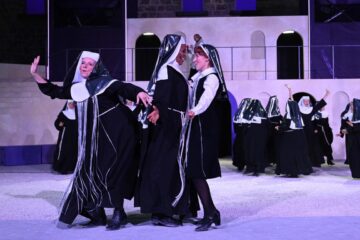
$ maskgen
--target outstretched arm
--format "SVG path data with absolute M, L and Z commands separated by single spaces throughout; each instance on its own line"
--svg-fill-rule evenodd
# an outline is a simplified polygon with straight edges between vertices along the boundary
M 285 86 L 288 90 L 289 94 L 289 98 L 290 100 L 294 100 L 293 97 L 292 91 L 290 86 L 287 84 L 285 84 Z
M 37 56 L 32 63 L 30 68 L 30 72 L 32 76 L 37 83 L 42 84 L 47 83 L 47 82 L 43 77 L 39 75 L 37 71 L 38 69 L 38 65 L 40 60 L 40 56 Z
M 330 94 L 330 92 L 327 88 L 324 96 L 322 99 L 326 100 L 326 99 Z

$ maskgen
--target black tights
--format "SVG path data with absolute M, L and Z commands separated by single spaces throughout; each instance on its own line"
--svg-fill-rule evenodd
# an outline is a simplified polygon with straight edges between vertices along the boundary
M 199 196 L 204 209 L 204 216 L 211 216 L 215 213 L 216 209 L 212 199 L 208 183 L 207 183 L 206 179 L 194 179 L 192 180 L 195 188 Z

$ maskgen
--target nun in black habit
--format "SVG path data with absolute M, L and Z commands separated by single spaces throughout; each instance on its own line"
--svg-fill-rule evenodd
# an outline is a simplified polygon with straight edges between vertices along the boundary
M 320 144 L 321 152 L 323 157 L 326 157 L 326 161 L 328 165 L 334 165 L 332 152 L 333 153 L 332 147 L 331 145 L 333 141 L 333 133 L 331 128 L 329 124 L 329 113 L 325 110 L 324 106 L 319 112 L 314 115 L 315 117 L 316 128 L 318 131 L 318 135 Z
M 190 119 L 186 136 L 185 147 L 185 156 L 186 176 L 193 184 L 200 198 L 204 211 L 204 218 L 198 222 L 198 227 L 194 230 L 199 231 L 207 231 L 213 223 L 220 226 L 220 213 L 216 208 L 213 202 L 208 184 L 206 179 L 216 178 L 221 176 L 220 164 L 218 159 L 219 137 L 219 111 L 220 101 L 228 101 L 227 91 L 218 53 L 214 46 L 207 44 L 200 44 L 195 50 L 194 63 L 198 72 L 191 78 L 193 83 L 190 100 L 190 109 L 187 114 Z
M 243 170 L 245 166 L 245 160 L 244 139 L 244 135 L 243 131 L 246 126 L 246 122 L 243 117 L 243 113 L 246 108 L 250 104 L 251 100 L 250 98 L 245 98 L 243 99 L 242 99 L 236 112 L 233 119 L 233 124 L 235 133 L 235 137 L 233 145 L 233 153 L 232 157 L 233 165 L 237 167 L 239 171 Z
M 269 163 L 274 164 L 276 163 L 276 156 L 278 151 L 279 145 L 279 133 L 280 132 L 276 131 L 275 127 L 281 125 L 283 118 L 280 111 L 277 96 L 271 96 L 266 107 L 266 111 L 268 120 L 270 125 L 268 133 L 267 152 L 267 159 Z
M 336 135 L 342 138 L 345 138 L 345 160 L 344 164 L 347 164 L 348 166 L 349 147 L 349 143 L 348 138 L 346 132 L 347 131 L 342 131 L 346 129 L 348 125 L 347 125 L 346 121 L 349 120 L 348 117 L 347 113 L 350 111 L 350 105 L 353 103 L 348 103 L 346 106 L 345 110 L 341 113 L 341 124 L 339 133 Z
M 354 98 L 350 106 L 349 111 L 345 114 L 343 118 L 346 122 L 346 128 L 342 129 L 342 133 L 347 135 L 348 139 L 348 144 L 349 146 L 347 160 L 348 160 L 351 172 L 353 178 L 360 178 L 360 99 Z
M 304 129 L 306 136 L 309 154 L 313 167 L 321 167 L 321 165 L 324 161 L 323 157 L 321 156 L 321 152 L 319 139 L 314 120 L 314 115 L 322 108 L 326 105 L 325 99 L 327 98 L 330 92 L 327 89 L 324 97 L 314 106 L 311 105 L 310 98 L 309 96 L 304 96 L 300 99 L 298 103 L 304 124 Z
M 148 135 L 149 133 L 148 145 L 144 150 L 140 171 L 140 176 L 135 205 L 139 205 L 142 213 L 152 213 L 151 221 L 155 225 L 173 227 L 180 225 L 180 222 L 173 218 L 174 215 L 184 215 L 188 213 L 187 195 L 184 172 L 184 168 L 178 156 L 180 140 L 180 136 L 185 122 L 185 117 L 188 105 L 188 94 L 189 88 L 183 65 L 186 55 L 186 48 L 185 39 L 181 36 L 174 34 L 170 34 L 165 36 L 161 44 L 157 61 L 148 89 L 149 94 L 153 97 L 152 105 L 153 109 L 149 115 L 145 112 L 143 117 L 145 126 L 148 125 Z M 151 121 L 146 124 L 146 120 Z
M 125 83 L 111 77 L 101 61 L 98 53 L 83 51 L 79 57 L 74 69 L 75 74 L 67 75 L 71 78 L 65 79 L 64 86 L 60 87 L 42 78 L 37 72 L 39 57 L 35 58 L 30 70 L 41 91 L 52 98 L 69 99 L 76 101 L 76 110 L 78 122 L 78 146 L 77 165 L 69 185 L 65 193 L 60 211 L 58 227 L 69 227 L 79 213 L 91 219 L 90 225 L 106 225 L 107 221 L 104 208 L 114 208 L 114 213 L 112 219 L 108 224 L 107 229 L 111 230 L 118 229 L 127 223 L 127 218 L 123 208 L 123 199 L 132 199 L 135 186 L 137 170 L 137 162 L 135 156 L 138 139 L 136 132 L 136 120 L 127 106 L 120 100 L 123 98 L 138 102 L 142 101 L 146 106 L 149 97 L 142 89 L 131 84 Z
M 269 127 L 269 123 L 267 117 L 266 111 L 261 104 L 260 100 L 256 99 L 252 99 L 249 105 L 244 111 L 243 117 L 248 124 L 245 125 L 244 132 L 244 140 L 245 162 L 246 167 L 245 172 L 247 174 L 252 174 L 255 176 L 259 176 L 259 173 L 264 173 L 268 162 L 266 157 L 268 132 Z
M 308 175 L 313 172 L 310 159 L 309 160 L 306 138 L 305 134 L 303 129 L 304 125 L 298 104 L 293 100 L 291 90 L 288 86 L 289 94 L 289 99 L 286 105 L 286 111 L 283 122 L 280 126 L 276 126 L 276 129 L 280 132 L 280 136 L 279 153 L 277 157 L 276 175 L 284 174 L 289 177 L 296 177 L 300 174 Z
M 53 170 L 61 174 L 68 174 L 73 172 L 76 166 L 77 158 L 77 124 L 75 110 L 75 102 L 71 100 L 68 100 L 65 105 L 63 109 L 59 114 L 57 118 L 54 123 L 55 127 L 59 132 L 56 147 L 54 154 L 54 158 L 52 166 Z

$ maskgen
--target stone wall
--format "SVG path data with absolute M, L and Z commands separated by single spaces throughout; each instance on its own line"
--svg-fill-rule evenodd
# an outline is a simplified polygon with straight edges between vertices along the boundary
M 181 0 L 138 0 L 138 17 L 141 18 L 176 17 L 176 12 L 181 12 L 182 2 Z M 300 11 L 300 2 L 306 2 L 306 0 L 257 0 L 257 9 L 261 14 L 266 15 L 297 15 Z M 204 0 L 204 11 L 208 11 L 208 16 L 229 16 L 230 11 L 234 10 L 235 6 L 235 0 Z

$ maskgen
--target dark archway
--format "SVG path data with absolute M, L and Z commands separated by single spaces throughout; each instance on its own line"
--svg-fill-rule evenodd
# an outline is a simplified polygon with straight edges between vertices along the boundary
M 303 41 L 301 37 L 297 32 L 291 31 L 286 31 L 279 36 L 277 40 L 277 75 L 278 79 L 303 79 L 304 77 L 303 49 Z
M 136 39 L 135 52 L 135 81 L 146 81 L 150 80 L 153 71 L 155 66 L 159 50 L 160 44 L 160 40 L 155 34 L 149 33 L 144 33 Z

